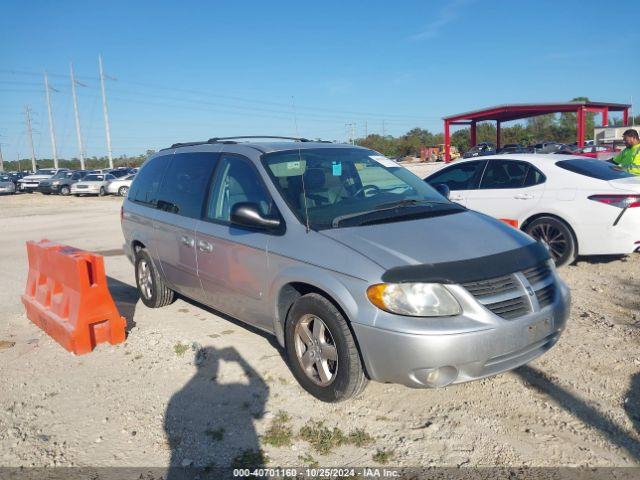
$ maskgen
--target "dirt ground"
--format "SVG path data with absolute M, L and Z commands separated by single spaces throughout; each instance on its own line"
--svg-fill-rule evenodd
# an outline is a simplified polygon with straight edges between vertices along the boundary
M 349 402 L 331 406 L 315 400 L 298 387 L 272 338 L 182 299 L 163 309 L 149 310 L 137 299 L 131 263 L 122 255 L 118 198 L 59 198 L 36 194 L 0 197 L 0 466 L 142 466 L 247 464 L 261 447 L 271 466 L 355 466 L 387 464 L 402 466 L 635 466 L 640 465 L 640 254 L 619 258 L 588 258 L 560 271 L 572 289 L 573 305 L 568 327 L 557 346 L 541 358 L 520 369 L 485 380 L 434 390 L 415 390 L 395 385 L 371 383 L 362 395 Z M 102 345 L 90 354 L 76 357 L 68 353 L 27 320 L 20 299 L 27 273 L 25 240 L 46 238 L 104 254 L 112 294 L 129 325 L 126 343 L 116 346 Z M 324 421 L 324 431 L 313 421 Z

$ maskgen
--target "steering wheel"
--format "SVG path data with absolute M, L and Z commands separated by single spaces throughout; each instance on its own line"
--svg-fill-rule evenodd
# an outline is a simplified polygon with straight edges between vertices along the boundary
M 380 192 L 381 190 L 378 186 L 374 185 L 364 185 L 356 191 L 353 195 L 355 197 L 359 195 L 361 193 L 365 193 L 366 196 L 366 190 L 373 190 L 376 194 Z

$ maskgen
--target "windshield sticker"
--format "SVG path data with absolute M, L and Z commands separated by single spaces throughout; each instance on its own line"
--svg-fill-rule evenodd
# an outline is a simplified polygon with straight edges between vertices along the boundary
M 332 175 L 335 176 L 341 176 L 342 174 L 342 166 L 341 162 L 335 161 L 333 162 L 332 163 Z
M 300 161 L 292 161 L 286 163 L 287 170 L 295 170 L 300 169 Z
M 400 165 L 386 157 L 382 155 L 377 155 L 373 156 L 370 156 L 370 158 L 382 165 L 386 167 L 391 168 L 399 167 Z

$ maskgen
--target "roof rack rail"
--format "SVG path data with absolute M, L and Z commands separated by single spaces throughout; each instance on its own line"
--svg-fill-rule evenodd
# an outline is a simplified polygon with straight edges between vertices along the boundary
M 333 143 L 329 141 L 317 140 L 312 140 L 300 137 L 277 136 L 261 135 L 253 135 L 251 136 L 216 137 L 211 138 L 206 141 L 200 141 L 176 143 L 172 144 L 171 146 L 160 150 L 161 151 L 183 147 L 184 147 L 218 143 L 229 144 L 233 144 L 238 143 L 233 140 L 244 139 L 251 139 L 256 138 L 273 139 L 292 140 L 298 142 L 308 142 Z
M 165 150 L 183 147 L 190 146 L 200 145 L 209 143 L 206 141 L 194 141 L 196 142 L 191 142 L 175 143 L 168 147 L 160 150 Z
M 221 141 L 239 139 L 265 138 L 266 139 L 276 139 L 291 140 L 301 142 L 310 142 L 313 141 L 305 138 L 297 137 L 280 136 L 260 135 L 253 135 L 249 136 L 238 136 L 220 137 L 216 137 L 209 139 L 207 143 L 221 143 Z

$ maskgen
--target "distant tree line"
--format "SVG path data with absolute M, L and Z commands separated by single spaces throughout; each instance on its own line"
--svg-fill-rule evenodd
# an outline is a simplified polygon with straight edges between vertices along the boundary
M 141 154 L 137 156 L 128 156 L 124 155 L 114 159 L 114 167 L 138 167 L 145 161 L 147 157 L 156 152 L 153 150 L 147 150 L 145 154 Z M 4 169 L 7 171 L 20 171 L 31 170 L 32 166 L 31 158 L 26 159 L 20 159 L 20 161 L 4 161 Z M 101 157 L 91 156 L 93 157 L 85 157 L 85 168 L 88 170 L 100 169 L 109 167 L 109 161 L 107 156 Z M 58 159 L 58 164 L 59 168 L 66 168 L 74 170 L 80 169 L 80 159 L 75 157 L 71 159 Z M 54 163 L 53 159 L 46 158 L 36 160 L 36 164 L 38 168 L 54 168 Z

